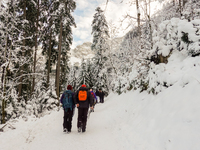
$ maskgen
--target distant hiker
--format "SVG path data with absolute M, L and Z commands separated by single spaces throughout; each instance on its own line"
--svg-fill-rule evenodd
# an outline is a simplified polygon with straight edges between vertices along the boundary
M 97 98 L 97 103 L 101 102 L 100 101 L 99 92 L 97 88 L 95 93 Z
M 94 93 L 92 88 L 90 88 L 90 91 L 93 98 L 93 104 L 92 108 L 93 106 L 92 112 L 94 112 L 94 108 L 96 103 L 97 103 L 97 98 L 95 93 Z
M 91 109 L 93 109 L 92 104 L 93 106 L 93 98 L 90 92 L 86 86 L 84 83 L 75 94 L 74 97 L 74 101 L 78 109 L 78 123 L 77 121 L 78 132 L 81 132 L 82 129 L 82 132 L 85 132 L 86 130 L 87 116 L 89 107 L 89 105 Z
M 62 104 L 62 106 L 64 110 L 64 115 L 63 120 L 64 118 L 63 125 L 63 132 L 71 133 L 69 132 L 71 132 L 72 124 L 72 119 L 75 106 L 74 101 L 74 97 L 73 99 L 74 93 L 72 92 L 72 88 L 73 89 L 71 85 L 68 85 L 67 88 L 67 90 L 63 93 L 61 98 L 60 101 Z
M 100 98 L 100 103 L 104 103 L 104 97 L 105 93 L 101 90 L 103 89 L 99 89 L 98 95 Z

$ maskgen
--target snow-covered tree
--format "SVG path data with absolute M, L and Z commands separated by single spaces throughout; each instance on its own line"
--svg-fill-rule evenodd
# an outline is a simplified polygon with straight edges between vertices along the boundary
M 78 82 L 78 79 L 79 75 L 78 77 L 79 71 L 79 67 L 77 65 L 73 65 L 72 67 L 71 65 L 70 71 L 67 78 L 68 80 L 66 85 L 65 86 L 65 90 L 68 84 L 72 85 L 74 91 L 76 91 L 80 86 Z
M 86 62 L 83 58 L 81 64 L 79 71 L 78 78 L 77 82 L 79 83 L 77 83 L 78 87 L 81 87 L 82 84 L 86 84 L 86 79 L 87 73 Z
M 54 24 L 56 29 L 59 36 L 58 47 L 58 52 L 56 68 L 56 92 L 59 99 L 60 95 L 61 80 L 65 80 L 65 82 L 64 84 L 66 84 L 66 79 L 65 79 L 66 75 L 64 75 L 61 76 L 61 72 L 63 72 L 65 74 L 67 73 L 67 70 L 68 54 L 70 50 L 70 46 L 72 43 L 72 26 L 76 26 L 74 19 L 74 18 L 71 13 L 75 10 L 76 6 L 76 2 L 73 0 L 67 0 L 69 1 L 61 0 L 54 1 L 53 8 L 52 17 L 55 17 Z
M 184 18 L 189 20 L 200 19 L 200 9 L 199 11 L 200 5 L 198 0 L 188 0 L 187 3 L 185 3 L 182 14 L 183 14 Z
M 95 85 L 98 88 L 103 87 L 101 86 L 107 87 L 107 83 L 103 82 L 105 77 L 106 77 L 105 73 L 107 72 L 106 68 L 105 63 L 107 60 L 107 54 L 108 46 L 107 42 L 109 37 L 109 31 L 108 26 L 104 13 L 99 6 L 96 8 L 96 12 L 93 17 L 94 17 L 93 21 L 92 22 L 92 28 L 93 42 L 91 47 L 95 52 L 95 56 L 94 60 L 95 66 L 95 72 L 94 76 L 98 77 L 97 78 Z
M 0 98 L 1 104 L 0 106 L 2 111 L 1 112 L 2 116 L 1 117 L 1 121 L 3 124 L 7 120 L 12 117 L 13 113 L 16 109 L 16 107 L 15 106 L 18 98 L 17 93 L 16 87 L 20 84 L 18 81 L 18 77 L 17 73 L 19 70 L 19 68 L 15 68 L 16 63 L 20 64 L 22 58 L 18 56 L 21 47 L 21 43 L 20 38 L 22 38 L 20 35 L 21 30 L 18 25 L 23 24 L 23 20 L 21 20 L 19 15 L 16 13 L 17 7 L 19 3 L 13 0 L 9 0 L 5 2 L 0 2 L 0 34 L 2 38 L 1 37 L 0 43 L 0 49 L 1 55 L 0 59 L 1 65 L 0 63 L 1 71 L 1 94 Z M 22 61 L 21 65 L 24 63 Z

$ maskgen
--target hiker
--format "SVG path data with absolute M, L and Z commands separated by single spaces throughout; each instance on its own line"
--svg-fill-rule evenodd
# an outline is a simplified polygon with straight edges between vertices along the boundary
M 82 132 L 85 132 L 86 130 L 87 116 L 89 107 L 90 105 L 90 109 L 93 109 L 92 104 L 93 106 L 93 98 L 90 92 L 86 86 L 84 83 L 75 94 L 74 97 L 74 101 L 76 105 L 76 106 L 78 109 L 78 123 L 77 121 L 78 132 L 81 132 L 82 129 Z
M 101 102 L 100 101 L 99 92 L 97 88 L 95 93 L 97 98 L 97 103 Z
M 71 85 L 68 85 L 67 88 L 67 90 L 63 93 L 61 98 L 60 101 L 62 104 L 64 111 L 64 115 L 63 120 L 64 118 L 63 125 L 63 132 L 71 133 L 69 132 L 71 132 L 72 124 L 72 119 L 75 107 L 74 100 L 73 98 L 74 94 L 72 91 L 72 89 L 73 89 Z
M 93 98 L 93 107 L 92 105 L 93 109 L 90 111 L 94 112 L 94 108 L 96 103 L 97 103 L 97 98 L 95 93 L 94 93 L 92 88 L 90 88 L 90 91 Z
M 100 98 L 100 103 L 104 103 L 104 97 L 105 93 L 101 90 L 103 89 L 99 89 L 98 95 Z

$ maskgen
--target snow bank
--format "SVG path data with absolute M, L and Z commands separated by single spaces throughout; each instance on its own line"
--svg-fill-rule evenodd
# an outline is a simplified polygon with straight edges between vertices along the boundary
M 168 87 L 173 85 L 176 83 L 183 87 L 194 80 L 198 82 L 200 82 L 200 62 L 199 57 L 189 57 L 186 52 L 173 51 L 172 55 L 169 57 L 168 62 L 167 64 L 161 63 L 157 65 L 156 66 L 153 62 L 151 65 L 151 68 L 148 75 L 149 85 L 149 90 L 155 89 L 153 90 L 155 91 L 153 92 L 158 93 L 162 91 Z

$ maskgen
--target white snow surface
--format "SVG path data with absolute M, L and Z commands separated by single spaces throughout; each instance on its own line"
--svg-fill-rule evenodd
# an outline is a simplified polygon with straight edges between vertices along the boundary
M 141 93 L 137 91 L 132 91 L 119 95 L 121 96 L 112 93 L 105 99 L 105 103 L 96 105 L 95 112 L 90 115 L 87 124 L 87 131 L 84 133 L 78 133 L 76 125 L 77 123 L 77 108 L 73 119 L 73 125 L 71 134 L 66 134 L 62 132 L 63 114 L 63 110 L 53 112 L 45 117 L 38 119 L 31 117 L 25 122 L 21 117 L 17 122 L 11 124 L 17 128 L 13 130 L 8 129 L 4 132 L 0 132 L 0 150 L 63 150 L 67 149 L 78 150 L 198 150 L 200 146 L 199 138 L 200 140 L 200 108 L 199 110 L 200 103 L 199 99 L 200 83 L 194 80 L 192 82 L 183 87 L 178 84 L 168 88 L 157 95 L 152 95 L 145 92 Z
M 64 150 L 68 149 L 73 150 L 200 150 L 200 65 L 200 61 L 199 57 L 187 57 L 186 55 L 182 55 L 178 52 L 174 52 L 169 59 L 168 64 L 160 64 L 154 67 L 151 74 L 149 76 L 153 79 L 153 74 L 158 75 L 157 79 L 160 83 L 165 82 L 171 86 L 163 88 L 160 84 L 157 88 L 162 89 L 157 95 L 149 94 L 146 91 L 141 93 L 135 89 L 119 95 L 111 93 L 105 99 L 105 103 L 96 105 L 95 110 L 90 116 L 87 123 L 87 128 L 85 133 L 77 133 L 77 108 L 73 117 L 72 132 L 68 134 L 63 133 L 63 110 L 53 111 L 49 114 L 38 119 L 33 116 L 28 117 L 28 119 L 19 118 L 18 120 L 9 121 L 16 129 L 12 130 L 6 126 L 4 132 L 0 132 L 0 150 Z M 153 82 L 148 84 L 153 87 Z

